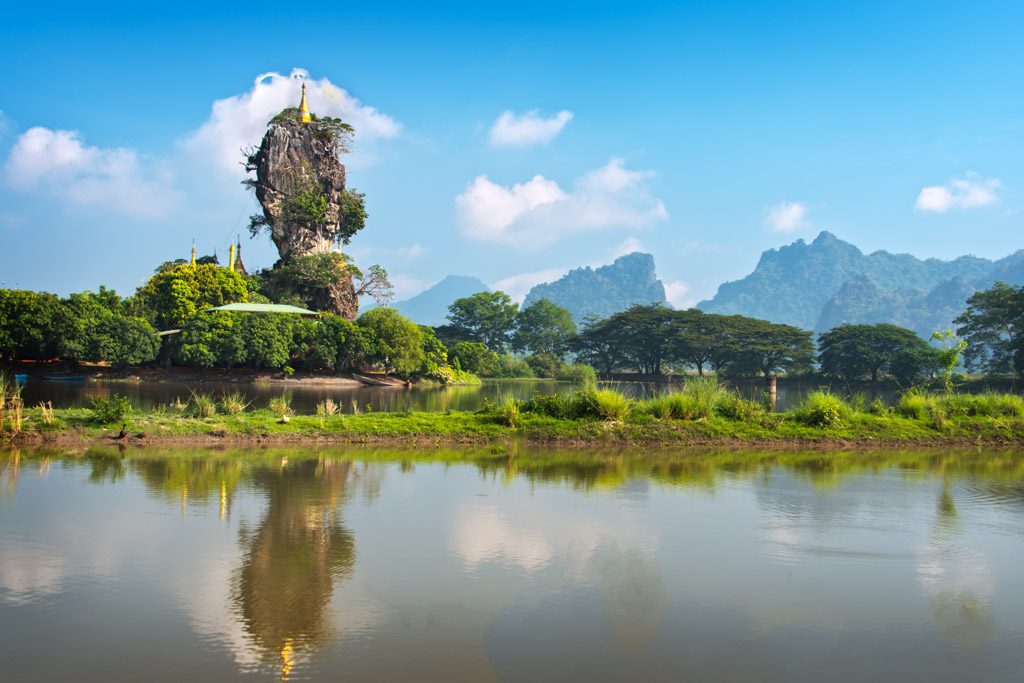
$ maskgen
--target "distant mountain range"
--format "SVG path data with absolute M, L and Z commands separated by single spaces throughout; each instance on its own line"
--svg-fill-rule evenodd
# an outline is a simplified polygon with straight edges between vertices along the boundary
M 483 291 L 490 291 L 489 287 L 478 278 L 466 276 L 450 275 L 421 293 L 403 301 L 394 302 L 390 305 L 397 309 L 401 314 L 422 325 L 437 326 L 445 324 L 449 305 L 458 299 Z
M 1024 249 L 997 261 L 971 256 L 963 256 L 950 261 L 931 259 L 922 260 L 910 255 L 878 251 L 868 254 L 828 232 L 822 232 L 809 245 L 802 239 L 782 248 L 765 251 L 751 274 L 740 280 L 723 284 L 713 298 L 696 306 L 707 312 L 745 315 L 785 323 L 820 332 L 845 322 L 862 323 L 890 322 L 913 329 L 924 337 L 936 330 L 950 328 L 953 320 L 965 307 L 964 302 L 975 290 L 989 287 L 998 279 L 1014 284 L 1024 284 Z
M 607 317 L 636 304 L 664 303 L 666 299 L 663 283 L 656 277 L 654 258 L 650 254 L 635 252 L 616 259 L 612 264 L 594 269 L 587 267 L 574 269 L 555 282 L 537 285 L 529 291 L 523 303 L 524 308 L 543 298 L 569 310 L 578 324 L 589 316 Z

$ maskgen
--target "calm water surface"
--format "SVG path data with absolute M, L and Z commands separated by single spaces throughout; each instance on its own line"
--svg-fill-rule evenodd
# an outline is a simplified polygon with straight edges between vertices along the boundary
M 1021 681 L 1024 660 L 1024 453 L 736 453 L 464 452 L 127 450 L 96 448 L 83 452 L 0 451 L 0 665 L 3 680 L 168 681 L 284 680 L 491 681 Z
M 352 412 L 354 404 L 361 409 L 388 412 L 421 411 L 443 412 L 447 410 L 475 411 L 487 401 L 497 403 L 506 398 L 528 399 L 534 395 L 571 392 L 577 389 L 569 383 L 545 380 L 533 381 L 489 380 L 478 386 L 420 387 L 405 389 L 373 387 L 343 387 L 309 384 L 207 382 L 199 385 L 182 382 L 145 382 L 93 381 L 76 383 L 44 380 L 33 376 L 23 388 L 23 397 L 28 406 L 49 400 L 56 408 L 89 407 L 93 398 L 119 394 L 127 395 L 136 408 L 147 409 L 180 401 L 186 401 L 194 390 L 219 397 L 225 393 L 240 392 L 257 408 L 264 408 L 270 399 L 287 392 L 292 395 L 294 409 L 301 413 L 313 414 L 317 403 L 330 397 L 346 412 Z M 667 391 L 678 390 L 679 384 L 632 382 L 601 382 L 601 387 L 611 387 L 638 398 L 645 398 Z M 800 402 L 808 391 L 821 388 L 816 384 L 779 381 L 777 410 L 786 410 Z M 747 398 L 762 401 L 764 387 L 760 381 L 742 383 L 733 387 Z M 895 399 L 895 391 L 890 388 L 870 388 L 861 392 L 871 400 L 877 396 L 889 404 Z

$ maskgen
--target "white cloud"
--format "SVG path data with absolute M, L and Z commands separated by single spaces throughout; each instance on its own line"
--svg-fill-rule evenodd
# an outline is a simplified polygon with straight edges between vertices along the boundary
M 101 148 L 84 145 L 79 132 L 35 127 L 26 131 L 16 140 L 4 168 L 5 179 L 10 186 L 21 191 L 40 191 L 75 205 L 90 206 L 136 217 L 163 217 L 178 202 L 178 194 L 173 188 L 173 173 L 166 162 L 142 157 L 134 150 L 123 148 Z
M 306 70 L 296 68 L 287 76 L 274 72 L 262 73 L 255 80 L 252 88 L 246 92 L 215 101 L 207 121 L 185 141 L 185 148 L 191 152 L 208 158 L 223 171 L 239 177 L 243 175 L 241 164 L 243 147 L 259 145 L 270 119 L 285 108 L 298 106 L 303 81 L 307 87 L 307 101 L 314 114 L 341 118 L 356 129 L 355 147 L 359 148 L 373 141 L 393 137 L 399 134 L 401 127 L 394 119 L 372 107 L 363 104 L 344 89 L 333 84 L 328 78 L 310 79 Z
M 798 202 L 789 202 L 783 201 L 765 210 L 764 224 L 773 232 L 790 233 L 800 230 L 808 226 L 806 218 L 807 210 L 806 206 Z
M 505 186 L 493 182 L 485 175 L 478 176 L 455 200 L 457 219 L 464 234 L 474 239 L 529 248 L 541 247 L 558 241 L 571 234 L 603 230 L 641 228 L 668 219 L 668 213 L 662 201 L 652 195 L 649 180 L 654 174 L 649 171 L 633 171 L 626 168 L 622 159 L 613 158 L 608 164 L 585 174 L 575 182 L 572 191 L 565 191 L 554 181 L 538 174 L 526 182 Z
M 990 205 L 998 201 L 997 190 L 1002 186 L 998 179 L 986 179 L 975 173 L 969 173 L 962 177 L 951 179 L 947 184 L 925 187 L 919 193 L 915 205 L 918 210 L 927 212 L 944 213 L 952 209 L 965 209 Z
M 622 256 L 637 252 L 646 252 L 647 248 L 641 241 L 634 237 L 630 236 L 612 248 L 610 252 L 612 258 L 616 259 Z
M 680 280 L 676 280 L 670 282 L 664 283 L 667 301 L 674 307 L 681 310 L 687 309 L 693 306 L 696 302 L 695 296 L 693 297 L 690 285 L 684 281 Z
M 553 268 L 544 270 L 517 274 L 499 280 L 491 285 L 492 289 L 502 291 L 509 295 L 516 303 L 521 304 L 530 290 L 536 285 L 556 280 L 566 274 L 568 270 L 564 268 Z
M 504 111 L 492 125 L 490 131 L 490 145 L 497 147 L 524 147 L 547 143 L 557 136 L 573 118 L 573 112 L 564 110 L 553 116 L 548 118 L 541 117 L 538 110 L 534 109 L 518 116 L 511 111 Z

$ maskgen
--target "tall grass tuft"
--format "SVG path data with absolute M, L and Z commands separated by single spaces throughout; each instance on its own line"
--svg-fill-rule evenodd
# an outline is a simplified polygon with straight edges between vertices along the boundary
M 723 387 L 716 378 L 711 377 L 689 379 L 679 391 L 655 397 L 642 403 L 640 409 L 659 419 L 697 420 L 704 419 L 717 415 L 734 420 L 756 420 L 764 414 L 764 408 L 756 402 L 747 400 Z
M 514 398 L 505 398 L 500 404 L 499 409 L 500 413 L 504 418 L 509 427 L 517 428 L 521 425 L 522 402 Z
M 41 419 L 45 425 L 50 426 L 54 424 L 55 420 L 52 403 L 53 402 L 47 401 L 45 402 L 40 402 L 37 406 L 40 412 Z
M 220 400 L 220 406 L 222 411 L 228 415 L 236 415 L 242 413 L 251 405 L 251 401 L 246 400 L 245 396 L 239 392 L 235 391 L 230 393 L 223 393 Z
M 203 419 L 213 417 L 216 413 L 216 407 L 217 403 L 213 395 L 209 394 L 192 391 L 189 400 L 189 405 L 191 412 L 194 417 L 203 418 Z
M 331 399 L 329 398 L 316 404 L 316 413 L 319 419 L 320 427 L 322 430 L 326 425 L 326 418 L 333 415 L 338 412 L 339 406 Z
M 840 426 L 852 417 L 854 411 L 850 407 L 842 398 L 826 391 L 817 390 L 809 393 L 799 405 L 791 411 L 796 421 L 809 426 L 821 428 L 830 428 Z
M 633 405 L 633 401 L 621 393 L 611 389 L 595 390 L 593 396 L 596 403 L 596 409 L 599 417 L 607 421 L 621 421 L 628 415 Z
M 272 398 L 268 403 L 268 407 L 273 414 L 278 417 L 280 422 L 285 423 L 289 421 L 289 417 L 292 412 L 291 406 L 292 398 L 291 394 L 285 392 L 279 397 Z

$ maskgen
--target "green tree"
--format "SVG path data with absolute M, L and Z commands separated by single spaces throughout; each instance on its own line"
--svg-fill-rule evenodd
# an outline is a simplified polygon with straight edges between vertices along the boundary
M 576 332 L 576 326 L 571 313 L 564 308 L 542 298 L 519 311 L 516 318 L 516 327 L 512 341 L 512 347 L 518 351 L 528 351 L 534 354 L 546 354 L 554 356 L 559 360 L 563 359 Z
M 967 301 L 967 309 L 955 321 L 959 326 L 956 333 L 968 343 L 964 358 L 969 368 L 995 373 L 1011 372 L 1024 381 L 1024 286 L 1016 287 L 998 281 L 991 289 L 976 292 Z
M 361 314 L 357 320 L 357 325 L 366 332 L 368 339 L 368 351 L 367 358 L 370 362 L 378 364 L 387 372 L 395 372 L 407 376 L 420 369 L 425 359 L 423 347 L 423 332 L 419 326 L 399 314 L 395 309 L 381 307 L 372 309 Z
M 735 374 L 742 375 L 762 374 L 766 378 L 781 372 L 796 373 L 810 370 L 814 357 L 814 348 L 811 332 L 793 326 L 749 318 L 741 318 L 733 321 L 730 359 L 726 361 L 726 369 Z
M 185 263 L 159 272 L 137 291 L 134 301 L 136 309 L 160 329 L 179 327 L 198 313 L 210 308 L 248 300 L 249 286 L 246 278 L 238 273 L 210 264 L 193 266 Z
M 178 365 L 203 368 L 216 366 L 229 368 L 246 364 L 247 357 L 246 345 L 241 330 L 241 319 L 244 314 L 224 312 L 201 313 L 188 320 L 181 328 L 181 332 L 171 337 L 171 358 Z
M 450 305 L 448 317 L 452 330 L 452 334 L 462 340 L 481 342 L 493 351 L 502 352 L 508 347 L 516 322 L 517 307 L 508 295 L 500 291 L 493 292 L 481 292 L 457 300 Z
M 595 367 L 607 376 L 616 370 L 624 361 L 617 325 L 612 319 L 599 319 L 591 318 L 584 321 L 582 331 L 571 341 L 571 348 L 575 352 L 577 360 Z
M 116 293 L 101 286 L 97 292 L 84 292 L 71 295 L 62 301 L 64 323 L 59 335 L 60 356 L 69 360 L 90 361 L 105 361 L 115 365 L 135 365 L 155 360 L 160 344 L 155 330 L 147 320 L 131 315 L 128 308 Z
M 497 371 L 498 355 L 479 342 L 462 341 L 455 344 L 451 349 L 449 357 L 453 363 L 458 362 L 459 368 L 481 376 L 495 376 Z
M 820 335 L 818 342 L 819 353 L 818 358 L 822 371 L 826 374 L 843 377 L 847 381 L 854 381 L 866 377 L 876 383 L 884 371 L 904 381 L 911 381 L 928 370 L 929 358 L 934 359 L 932 349 L 914 331 L 891 324 L 844 324 Z
M 0 289 L 0 359 L 9 360 L 26 359 L 45 360 L 57 357 L 59 352 L 60 331 L 64 324 L 63 310 L 56 295 L 22 290 Z

